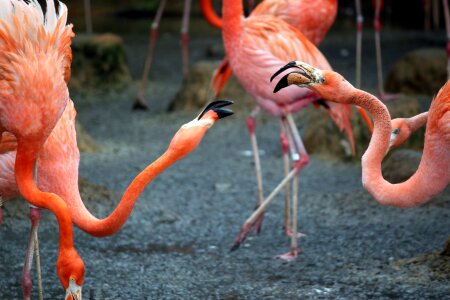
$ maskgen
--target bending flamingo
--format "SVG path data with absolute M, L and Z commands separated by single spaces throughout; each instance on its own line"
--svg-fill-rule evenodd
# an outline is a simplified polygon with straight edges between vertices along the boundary
M 258 107 L 281 119 L 283 135 L 287 138 L 292 157 L 294 161 L 292 169 L 282 182 L 283 187 L 292 177 L 294 190 L 297 188 L 298 177 L 299 171 L 308 163 L 308 157 L 293 119 L 292 114 L 303 108 L 308 104 L 320 100 L 317 96 L 306 89 L 301 90 L 289 89 L 278 95 L 274 95 L 268 86 L 259 78 L 268 78 L 281 65 L 284 58 L 293 57 L 299 55 L 313 64 L 322 66 L 324 68 L 331 68 L 322 54 L 300 31 L 283 21 L 270 15 L 243 17 L 243 6 L 241 1 L 225 0 L 223 4 L 223 37 L 226 55 L 234 74 L 246 90 L 254 99 Z M 346 105 L 338 105 L 331 103 L 318 101 L 317 104 L 322 104 L 341 129 L 345 129 L 353 146 L 352 130 L 349 120 L 351 113 L 350 107 Z M 293 190 L 292 223 L 286 229 L 291 236 L 291 251 L 280 257 L 288 260 L 296 258 L 298 252 L 297 245 L 296 207 L 297 193 Z M 264 207 L 259 207 L 256 216 L 252 215 L 244 224 L 239 235 L 236 239 L 232 249 L 236 249 L 249 232 L 252 227 L 259 228 L 263 217 Z M 257 66 L 257 73 L 252 70 L 253 66 Z M 249 128 L 253 130 L 254 124 L 249 123 Z M 254 148 L 256 158 L 259 152 Z M 259 203 L 262 202 L 261 192 Z
M 210 103 L 197 118 L 182 126 L 175 136 L 164 154 L 140 173 L 133 181 L 127 189 L 118 206 L 110 216 L 104 219 L 100 220 L 91 215 L 82 202 L 78 188 L 78 175 L 79 153 L 76 141 L 75 120 L 76 112 L 72 102 L 69 102 L 62 116 L 44 145 L 40 155 L 38 171 L 39 186 L 42 190 L 54 193 L 61 196 L 68 205 L 73 222 L 84 231 L 95 236 L 103 236 L 110 235 L 118 231 L 126 221 L 131 213 L 132 209 L 140 194 L 151 181 L 169 166 L 186 156 L 196 148 L 206 132 L 218 119 L 231 115 L 233 111 L 223 108 L 233 102 L 222 100 Z M 1 183 L 9 183 L 8 188 L 10 192 L 7 196 L 13 196 L 18 194 L 13 172 L 15 152 L 14 145 L 14 138 L 11 139 L 3 139 L 0 147 L 11 150 L 0 156 Z M 75 284 L 71 283 L 72 290 L 76 288 Z M 0 190 L 4 187 L 0 183 Z M 67 272 L 71 270 L 68 266 Z
M 307 88 L 315 92 L 325 99 L 339 103 L 355 104 L 367 109 L 374 119 L 374 131 L 367 150 L 362 157 L 362 180 L 364 188 L 381 204 L 399 207 L 413 207 L 425 203 L 444 190 L 450 182 L 450 129 L 450 80 L 443 86 L 432 103 L 428 115 L 422 159 L 416 172 L 406 182 L 395 184 L 388 183 L 382 176 L 381 169 L 381 162 L 388 149 L 391 133 L 391 121 L 389 113 L 385 105 L 373 95 L 355 88 L 338 73 L 328 70 L 320 70 L 300 61 L 296 61 L 288 64 L 277 72 L 274 76 L 285 70 L 294 67 L 300 70 L 291 72 L 280 79 L 274 91 L 274 93 L 290 85 L 296 85 Z
M 10 0 L 0 2 L 0 68 L 2 72 L 0 80 L 0 128 L 14 135 L 17 141 L 17 151 L 14 169 L 17 185 L 21 195 L 32 205 L 51 210 L 56 216 L 60 230 L 60 241 L 57 265 L 57 273 L 65 290 L 67 299 L 81 299 L 81 287 L 84 277 L 84 264 L 74 248 L 72 233 L 72 223 L 69 210 L 65 202 L 55 194 L 43 192 L 35 185 L 35 167 L 40 150 L 60 117 L 67 103 L 68 92 L 64 77 L 67 66 L 67 59 L 73 34 L 71 25 L 66 25 L 67 9 L 61 2 L 58 14 L 52 0 L 47 0 L 47 10 L 44 16 L 38 1 L 29 1 Z M 30 290 L 24 286 L 24 299 L 30 298 Z M 28 251 L 33 248 L 31 241 Z M 30 256 L 27 255 L 26 266 Z M 30 236 L 30 241 L 35 240 Z

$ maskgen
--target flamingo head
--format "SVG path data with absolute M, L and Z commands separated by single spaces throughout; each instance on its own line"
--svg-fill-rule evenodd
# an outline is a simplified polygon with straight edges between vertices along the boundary
M 349 94 L 342 91 L 347 91 L 353 87 L 343 76 L 330 70 L 321 70 L 301 61 L 292 61 L 281 68 L 271 77 L 270 81 L 271 81 L 280 74 L 287 70 L 292 68 L 297 69 L 284 75 L 277 84 L 274 90 L 275 93 L 282 89 L 294 84 L 300 87 L 307 88 L 317 93 L 321 98 L 335 102 L 342 103 L 348 103 L 348 99 L 343 96 Z
M 66 292 L 65 300 L 82 300 L 82 286 L 84 279 L 84 275 L 85 269 L 84 264 L 82 260 L 74 249 L 61 254 L 58 258 L 57 265 L 57 270 L 58 276 Z
M 193 120 L 181 126 L 181 127 L 173 138 L 169 146 L 168 151 L 174 155 L 178 160 L 192 152 L 199 144 L 207 130 L 211 128 L 217 120 L 232 115 L 232 111 L 224 107 L 232 104 L 234 102 L 230 100 L 218 100 L 208 104 L 198 116 Z
M 396 147 L 402 144 L 409 138 L 412 133 L 412 132 L 405 118 L 396 118 L 391 121 L 391 125 L 392 129 L 390 138 L 389 149 L 395 148 Z

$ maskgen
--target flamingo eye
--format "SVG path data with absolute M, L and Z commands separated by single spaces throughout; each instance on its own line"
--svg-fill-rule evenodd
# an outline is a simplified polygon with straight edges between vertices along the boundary
M 400 130 L 399 128 L 395 128 L 392 133 L 394 134 L 398 134 Z

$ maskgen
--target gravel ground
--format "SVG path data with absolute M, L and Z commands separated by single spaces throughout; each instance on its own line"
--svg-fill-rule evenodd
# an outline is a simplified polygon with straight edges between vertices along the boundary
M 245 127 L 245 112 L 236 110 L 236 115 L 218 122 L 208 133 L 199 148 L 194 153 L 165 172 L 148 187 L 136 205 L 133 214 L 120 232 L 112 237 L 96 239 L 75 228 L 76 247 L 87 265 L 83 296 L 87 299 L 450 299 L 450 259 L 437 255 L 449 235 L 450 223 L 449 189 L 424 206 L 413 209 L 402 209 L 380 206 L 362 189 L 360 165 L 331 161 L 312 155 L 311 161 L 300 177 L 299 230 L 308 235 L 300 240 L 301 254 L 296 262 L 288 263 L 272 258 L 288 250 L 289 242 L 282 229 L 283 200 L 281 196 L 269 207 L 260 236 L 250 236 L 238 252 L 229 252 L 230 246 L 242 223 L 254 208 L 256 196 L 252 159 L 245 154 L 250 145 Z M 103 147 L 101 151 L 81 156 L 80 175 L 91 182 L 121 193 L 137 172 L 161 154 L 180 125 L 191 120 L 195 115 L 187 112 L 164 113 L 165 109 L 179 87 L 181 69 L 177 36 L 163 34 L 155 56 L 171 58 L 156 60 L 149 91 L 152 110 L 145 112 L 131 112 L 130 107 L 135 94 L 136 85 L 121 93 L 73 95 L 79 112 L 78 117 L 86 129 Z M 9 203 L 4 212 L 5 222 L 0 228 L 0 299 L 21 299 L 20 278 L 29 226 L 26 203 L 19 200 Z M 44 212 L 39 232 L 45 299 L 60 299 L 64 296 L 55 271 L 58 238 L 56 221 L 50 213 Z M 276 185 L 282 176 L 277 120 L 265 118 L 257 127 L 260 146 L 263 151 L 262 164 L 266 192 Z M 333 66 L 349 78 L 353 79 L 353 35 L 334 33 L 324 42 L 323 49 Z M 407 50 L 437 44 L 434 36 L 398 33 L 385 37 L 384 42 L 390 50 L 385 57 L 385 65 L 389 66 Z M 132 74 L 138 77 L 146 42 L 145 38 L 125 37 Z M 366 39 L 364 88 L 373 90 L 375 86 L 375 67 L 370 34 Z M 117 203 L 119 195 L 114 200 L 94 195 L 86 201 L 98 216 L 106 216 Z M 217 37 L 205 38 L 193 37 L 191 45 L 193 61 L 203 58 L 207 46 L 221 40 Z

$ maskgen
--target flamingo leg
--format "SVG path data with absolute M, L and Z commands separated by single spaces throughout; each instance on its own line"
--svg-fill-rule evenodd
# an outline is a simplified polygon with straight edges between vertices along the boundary
M 292 117 L 289 113 L 286 117 L 289 125 L 290 134 L 288 134 L 288 141 L 290 135 L 295 147 L 290 147 L 294 163 L 290 171 L 253 213 L 244 223 L 239 233 L 235 239 L 231 250 L 233 251 L 239 248 L 240 244 L 244 241 L 250 231 L 255 225 L 257 221 L 265 211 L 266 208 L 274 198 L 288 183 L 291 179 L 296 177 L 301 169 L 302 169 L 308 164 L 308 157 L 303 144 L 296 128 Z M 294 187 L 298 180 L 293 182 L 293 191 L 297 196 L 293 195 L 292 216 L 292 224 L 290 233 L 291 239 L 291 251 L 278 257 L 287 260 L 292 260 L 296 258 L 298 253 L 297 240 L 299 236 L 303 236 L 303 234 L 297 232 L 297 211 L 296 206 L 298 202 L 298 195 L 297 195 L 298 187 Z M 294 129 L 291 124 L 291 123 L 294 124 Z
M 430 24 L 431 10 L 431 1 L 429 0 L 423 0 L 424 18 L 424 29 L 425 31 L 429 31 L 431 26 Z
M 191 4 L 191 0 L 185 0 L 185 2 L 182 23 L 181 35 L 182 51 L 182 57 L 183 75 L 185 79 L 188 76 L 189 68 L 189 23 Z
M 85 20 L 86 32 L 87 34 L 91 34 L 93 33 L 93 29 L 91 11 L 91 4 L 90 0 L 84 0 L 84 10 Z
M 31 227 L 30 234 L 25 260 L 24 267 L 22 272 L 21 283 L 23 293 L 23 297 L 25 300 L 29 300 L 31 297 L 32 282 L 31 277 L 31 266 L 33 259 L 34 252 L 35 246 L 35 238 L 36 240 L 40 216 L 40 209 L 35 207 L 30 207 L 30 213 Z
M 283 161 L 284 169 L 284 176 L 286 177 L 289 173 L 290 169 L 289 152 L 290 147 L 293 143 L 290 140 L 290 136 L 288 132 L 288 129 L 285 123 L 285 119 L 282 119 L 281 122 L 280 143 L 281 144 Z M 291 195 L 290 190 L 290 186 L 289 181 L 285 186 L 284 196 L 285 196 L 284 224 L 285 234 L 289 235 L 290 227 L 291 223 L 290 218 L 290 212 L 291 208 L 290 205 Z
M 450 80 L 450 10 L 448 2 L 448 0 L 443 0 L 444 13 L 445 21 L 447 36 L 447 49 L 446 47 L 448 61 L 447 64 L 447 79 Z
M 146 104 L 144 96 L 147 85 L 147 81 L 151 66 L 157 39 L 158 35 L 158 30 L 160 21 L 167 2 L 167 0 L 161 0 L 154 20 L 151 26 L 150 36 L 149 41 L 147 53 L 146 57 L 142 76 L 139 91 L 132 109 L 139 109 L 144 110 L 148 108 L 148 105 Z
M 35 259 L 36 265 L 37 276 L 38 286 L 38 298 L 39 300 L 43 300 L 43 293 L 42 276 L 41 271 L 40 254 L 39 245 L 38 232 L 36 229 L 34 240 L 35 245 L 35 249 L 36 261 Z
M 3 214 L 2 207 L 3 209 L 3 199 L 1 195 L 0 196 L 0 225 L 2 224 Z
M 263 183 L 261 170 L 261 166 L 259 154 L 259 150 L 255 133 L 255 118 L 257 114 L 261 111 L 257 105 L 252 111 L 248 117 L 246 122 L 248 131 L 250 136 L 254 161 L 255 170 L 257 183 L 257 203 L 256 207 L 259 207 L 262 203 L 264 199 L 263 192 Z M 262 222 L 266 211 L 262 211 L 261 215 L 257 218 L 254 228 L 257 234 L 259 234 L 261 230 Z
M 299 174 L 302 169 L 308 164 L 309 158 L 298 130 L 294 120 L 291 114 L 287 114 L 286 118 L 290 133 L 291 133 L 295 148 L 293 158 L 293 169 L 297 170 L 293 177 L 292 184 L 292 224 L 290 233 L 291 239 L 291 247 L 290 251 L 282 255 L 276 257 L 284 260 L 291 261 L 296 259 L 298 255 L 298 238 L 305 235 L 298 232 L 297 218 L 298 204 L 298 190 Z
M 382 3 L 383 0 L 376 0 L 375 6 L 374 21 L 375 43 L 376 52 L 377 70 L 378 93 L 381 100 L 386 101 L 393 100 L 401 96 L 397 94 L 386 94 L 384 90 L 383 81 L 382 59 L 381 50 L 381 40 L 380 36 L 381 30 L 381 23 L 380 19 Z
M 361 87 L 361 62 L 362 40 L 362 36 L 363 24 L 364 18 L 362 14 L 361 4 L 361 0 L 355 0 L 356 12 L 356 24 L 357 28 L 356 35 L 356 76 L 355 74 L 356 80 L 356 87 L 359 88 Z
M 439 0 L 432 0 L 433 22 L 433 26 L 435 30 L 439 29 L 440 17 L 440 9 Z

